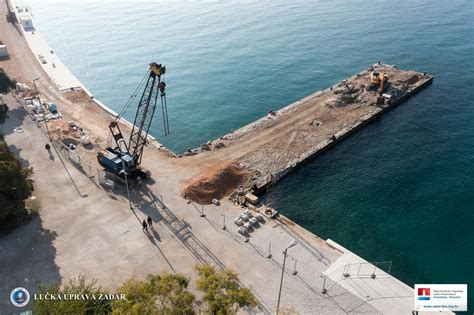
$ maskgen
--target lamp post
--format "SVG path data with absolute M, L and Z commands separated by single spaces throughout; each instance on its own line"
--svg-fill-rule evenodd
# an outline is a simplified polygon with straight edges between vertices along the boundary
M 37 78 L 33 79 L 33 83 L 35 88 L 35 93 L 37 98 L 40 102 L 40 106 L 41 104 L 42 106 L 39 94 L 37 88 L 36 81 L 40 79 L 40 77 L 35 77 Z
M 223 224 L 222 229 L 225 230 L 226 230 L 225 218 L 225 214 L 222 214 L 223 218 Z
M 289 249 L 297 245 L 297 241 L 295 240 L 293 240 L 283 252 L 284 256 L 283 264 L 282 268 L 281 279 L 280 283 L 278 299 L 277 306 L 276 314 L 278 315 L 280 303 L 281 293 L 282 289 L 283 279 L 285 267 L 286 260 L 287 254 L 288 249 Z

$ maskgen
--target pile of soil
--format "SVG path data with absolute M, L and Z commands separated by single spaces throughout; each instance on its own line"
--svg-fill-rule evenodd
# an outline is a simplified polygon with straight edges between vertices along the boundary
M 61 140 L 72 137 L 79 139 L 80 135 L 78 131 L 71 130 L 69 127 L 68 123 L 63 120 L 54 120 L 56 121 L 52 121 L 48 122 L 48 127 L 50 131 L 55 137 L 60 139 Z
M 217 199 L 219 200 L 233 192 L 249 175 L 248 171 L 241 168 L 237 162 L 232 162 L 225 165 L 221 165 L 210 169 L 203 174 L 201 174 L 198 178 L 189 180 L 182 192 L 183 198 L 190 200 L 199 204 L 210 204 L 213 199 Z

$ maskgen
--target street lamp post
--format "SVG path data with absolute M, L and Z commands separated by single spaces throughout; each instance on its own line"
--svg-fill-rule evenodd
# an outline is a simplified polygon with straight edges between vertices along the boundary
M 33 84 L 34 84 L 36 97 L 40 103 L 40 106 L 44 106 L 43 105 L 40 98 L 36 83 L 36 81 L 40 79 L 40 77 L 36 77 L 36 78 L 32 80 Z M 48 136 L 50 141 L 52 141 L 51 134 L 50 134 L 48 126 L 46 117 L 45 116 L 44 122 Z
M 37 88 L 36 81 L 40 79 L 40 77 L 35 77 L 37 78 L 33 79 L 33 83 L 35 88 L 35 93 L 37 98 L 40 102 L 40 106 L 41 104 L 42 106 L 41 101 Z
M 283 264 L 282 268 L 281 279 L 280 283 L 278 299 L 277 306 L 276 314 L 278 315 L 279 311 L 279 310 L 281 295 L 283 280 L 284 273 L 286 260 L 287 254 L 288 249 L 289 249 L 297 245 L 297 241 L 295 240 L 293 240 L 283 252 L 284 256 Z

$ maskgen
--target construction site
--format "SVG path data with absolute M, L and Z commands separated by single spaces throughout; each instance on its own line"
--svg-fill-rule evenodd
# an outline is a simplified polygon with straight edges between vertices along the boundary
M 425 73 L 401 70 L 395 66 L 378 63 L 361 72 L 326 89 L 315 93 L 280 110 L 273 112 L 255 122 L 241 128 L 216 140 L 205 143 L 199 148 L 178 156 L 206 163 L 206 160 L 224 160 L 221 156 L 237 161 L 241 169 L 236 171 L 235 163 L 214 171 L 215 175 L 203 174 L 201 178 L 188 186 L 202 200 L 208 202 L 214 198 L 221 199 L 240 184 L 246 192 L 259 194 L 265 191 L 267 185 L 272 184 L 296 167 L 328 149 L 333 145 L 409 97 L 432 82 L 433 77 Z M 214 196 L 206 191 L 215 182 L 222 181 L 235 184 Z M 222 176 L 229 176 L 228 180 L 222 180 Z M 196 188 L 203 186 L 202 191 Z
M 1 286 L 2 294 L 22 278 L 31 279 L 24 286 L 32 285 L 40 273 L 43 281 L 64 281 L 80 273 L 98 279 L 100 284 L 112 288 L 129 276 L 141 277 L 149 273 L 168 270 L 191 274 L 193 262 L 208 263 L 218 268 L 232 268 L 238 272 L 244 284 L 252 289 L 259 300 L 261 313 L 270 314 L 277 312 L 276 297 L 286 245 L 295 239 L 298 245 L 287 255 L 292 261 L 287 267 L 281 305 L 293 306 L 302 314 L 329 313 L 406 313 L 412 311 L 413 290 L 392 276 L 387 265 L 368 262 L 333 241 L 321 239 L 278 213 L 278 207 L 262 203 L 260 199 L 283 176 L 336 144 L 430 84 L 433 76 L 380 62 L 362 67 L 361 72 L 326 89 L 308 96 L 233 132 L 182 153 L 170 151 L 148 133 L 152 124 L 162 124 L 166 135 L 169 131 L 166 95 L 166 66 L 159 60 L 150 60 L 144 80 L 138 84 L 136 96 L 125 105 L 135 110 L 135 119 L 129 122 L 109 109 L 82 86 L 52 52 L 42 52 L 43 46 L 34 44 L 40 33 L 31 34 L 29 27 L 11 21 L 20 13 L 2 1 L 0 5 L 2 16 L 0 39 L 8 49 L 9 57 L 1 62 L 2 68 L 18 81 L 15 93 L 3 98 L 12 110 L 9 120 L 1 127 L 7 142 L 19 148 L 21 157 L 35 168 L 36 195 L 42 204 L 40 228 L 55 234 L 46 246 L 32 229 L 22 237 L 28 245 L 19 251 L 8 245 L 8 239 L 1 244 L 8 254 L 0 275 L 2 279 L 10 278 Z M 41 254 L 34 268 L 25 263 L 18 268 L 15 260 L 32 255 L 31 248 L 54 247 L 55 255 Z M 146 215 L 158 222 L 159 235 L 152 239 L 142 234 L 139 226 Z M 50 140 L 57 158 L 44 158 L 44 144 Z M 73 246 L 82 242 L 89 246 Z

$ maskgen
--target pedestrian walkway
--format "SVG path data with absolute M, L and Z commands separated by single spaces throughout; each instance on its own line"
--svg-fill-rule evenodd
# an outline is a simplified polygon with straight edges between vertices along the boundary
M 19 24 L 18 27 L 22 32 L 30 49 L 35 57 L 37 58 L 38 62 L 60 90 L 65 90 L 82 87 L 82 85 L 78 79 L 73 75 L 49 46 L 43 36 L 35 27 L 34 21 L 31 16 L 33 28 L 29 30 L 25 30 Z M 12 8 L 21 8 L 25 7 L 23 1 L 19 0 L 11 0 Z M 20 13 L 15 9 L 15 14 L 25 16 L 30 14 L 24 11 Z

